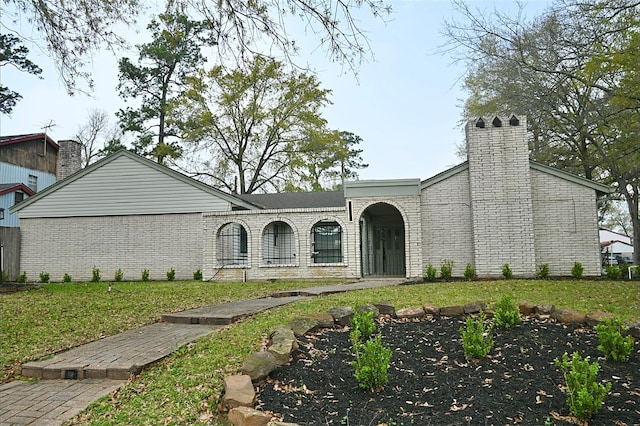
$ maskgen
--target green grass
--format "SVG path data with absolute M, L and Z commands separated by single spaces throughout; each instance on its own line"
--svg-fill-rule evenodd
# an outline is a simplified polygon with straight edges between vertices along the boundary
M 332 307 L 342 305 L 356 306 L 384 300 L 390 301 L 398 308 L 427 303 L 443 306 L 483 300 L 492 305 L 505 293 L 512 294 L 515 302 L 551 303 L 559 307 L 570 307 L 586 313 L 598 309 L 607 310 L 623 321 L 638 319 L 639 293 L 638 283 L 618 281 L 588 281 L 568 280 L 534 281 L 489 281 L 437 283 L 381 288 L 313 298 L 262 313 L 197 341 L 150 367 L 134 380 L 128 383 L 116 394 L 97 401 L 81 416 L 73 421 L 77 424 L 224 424 L 218 419 L 223 376 L 239 371 L 245 355 L 260 350 L 261 339 L 274 327 L 300 315 L 325 311 Z M 106 293 L 107 284 L 75 284 L 76 288 L 57 289 L 58 284 L 45 286 L 43 290 L 3 296 L 3 363 L 5 346 L 14 347 L 16 338 L 38 321 L 40 330 L 31 337 L 37 341 L 45 338 L 51 341 L 61 338 L 62 330 L 81 316 L 90 316 L 86 321 L 96 327 L 104 322 L 120 322 L 122 328 L 138 326 L 147 322 L 136 323 L 128 317 L 135 317 L 135 311 L 146 311 L 149 318 L 157 319 L 161 313 L 268 293 L 275 289 L 318 285 L 318 283 L 230 284 L 183 282 L 167 283 L 130 283 L 115 286 L 132 293 Z M 53 325 L 32 315 L 52 315 L 65 315 Z M 5 335 L 5 324 L 15 323 L 13 334 Z M 96 290 L 85 290 L 92 286 L 103 286 Z M 9 320 L 5 306 L 12 313 Z M 41 355 L 47 346 L 42 344 Z M 28 356 L 28 351 L 19 356 Z
M 113 283 L 114 291 L 108 292 L 108 282 L 90 283 L 46 283 L 42 288 L 1 295 L 1 332 L 0 355 L 2 363 L 2 382 L 14 376 L 21 363 L 32 360 L 91 341 L 127 330 L 156 322 L 162 314 L 213 304 L 217 304 L 247 298 L 266 296 L 275 291 L 314 285 L 322 285 L 326 282 L 286 282 L 216 283 L 196 281 L 175 282 L 123 282 Z

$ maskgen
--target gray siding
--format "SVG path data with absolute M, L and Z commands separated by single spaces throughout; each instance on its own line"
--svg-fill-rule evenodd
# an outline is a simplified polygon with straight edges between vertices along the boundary
M 63 186 L 34 203 L 23 208 L 19 213 L 20 218 L 121 215 L 142 214 L 189 213 L 195 212 L 231 210 L 228 202 L 185 182 L 151 167 L 144 167 L 141 163 L 126 156 L 122 156 L 105 164 L 82 177 Z

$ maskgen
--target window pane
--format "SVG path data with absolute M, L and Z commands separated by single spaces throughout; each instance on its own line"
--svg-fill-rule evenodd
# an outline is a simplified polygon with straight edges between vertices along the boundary
M 217 237 L 218 259 L 221 266 L 229 265 L 247 265 L 248 261 L 248 238 L 247 233 L 242 225 L 235 223 L 229 223 L 221 228 Z
M 320 222 L 313 227 L 312 234 L 312 254 L 314 263 L 342 263 L 341 226 L 334 222 L 328 222 L 324 223 Z
M 285 222 L 280 221 L 269 224 L 265 229 L 263 235 L 263 264 L 297 264 L 295 251 L 296 247 L 295 242 L 295 236 L 291 227 Z
M 33 175 L 29 175 L 28 178 L 28 186 L 32 191 L 37 192 L 38 189 L 37 184 L 38 179 L 37 176 Z

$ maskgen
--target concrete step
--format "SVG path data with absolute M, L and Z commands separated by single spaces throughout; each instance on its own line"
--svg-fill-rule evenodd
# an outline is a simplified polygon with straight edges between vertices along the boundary
M 55 355 L 49 359 L 22 364 L 22 376 L 43 379 L 102 379 L 127 380 L 132 375 L 138 374 L 144 367 L 167 356 L 180 347 L 200 337 L 207 335 L 222 327 L 211 325 L 191 325 L 156 323 L 92 342 Z
M 298 296 L 286 296 L 288 297 L 270 298 L 252 299 L 233 302 L 217 305 L 208 306 L 184 311 L 162 315 L 162 321 L 179 324 L 222 325 L 232 324 L 242 318 L 253 315 L 260 312 L 304 299 L 304 297 Z

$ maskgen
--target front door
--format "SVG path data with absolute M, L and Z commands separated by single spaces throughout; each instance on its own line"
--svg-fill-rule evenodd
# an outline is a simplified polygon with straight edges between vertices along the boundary
M 405 235 L 404 222 L 400 213 L 395 207 L 385 203 L 378 203 L 366 208 L 360 219 L 360 227 L 361 273 L 362 277 L 404 277 L 406 273 L 405 262 Z
M 380 225 L 375 227 L 375 257 L 374 274 L 382 276 L 402 276 L 405 272 L 404 228 L 403 226 L 395 225 Z

